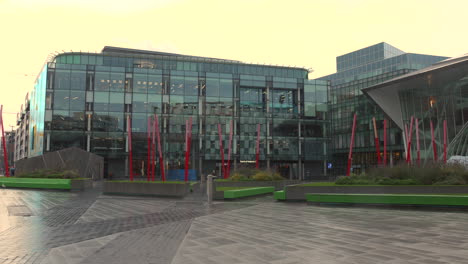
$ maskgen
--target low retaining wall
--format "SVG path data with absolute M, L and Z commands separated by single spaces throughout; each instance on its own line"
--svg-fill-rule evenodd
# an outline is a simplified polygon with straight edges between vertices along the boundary
M 409 185 L 403 186 L 350 186 L 306 186 L 294 185 L 285 187 L 285 198 L 292 201 L 297 200 L 306 201 L 306 194 L 310 193 L 314 194 L 327 193 L 360 194 L 436 194 L 457 194 L 468 193 L 468 186 L 413 186 Z
M 189 193 L 190 189 L 190 183 L 159 183 L 129 182 L 120 182 L 104 181 L 103 186 L 103 193 L 106 194 L 134 195 L 166 196 L 177 197 L 182 197 Z
M 92 188 L 92 181 L 91 179 L 87 179 L 73 180 L 72 178 L 71 182 L 71 186 L 70 190 L 73 191 L 84 191 L 84 190 Z

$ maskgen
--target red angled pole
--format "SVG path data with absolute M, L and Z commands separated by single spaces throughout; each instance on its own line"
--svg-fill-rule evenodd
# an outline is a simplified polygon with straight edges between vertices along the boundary
M 352 163 L 352 152 L 354 140 L 355 134 L 356 120 L 357 116 L 355 113 L 354 115 L 352 128 L 352 132 L 350 144 L 350 149 L 348 157 L 348 163 L 346 176 L 350 176 L 351 167 Z
M 185 160 L 184 177 L 184 181 L 187 182 L 188 180 L 188 158 L 189 160 L 188 153 L 188 141 L 189 135 L 188 137 L 189 129 L 189 122 L 190 121 L 186 120 L 185 125 Z
M 377 160 L 377 164 L 379 165 L 381 164 L 380 149 L 380 144 L 378 136 L 378 132 L 377 130 L 375 117 L 372 118 L 374 130 L 374 139 L 376 150 Z
M 163 154 L 161 148 L 160 132 L 159 127 L 159 122 L 158 117 L 159 116 L 155 115 L 155 128 L 157 141 L 158 145 L 159 156 L 161 175 L 162 181 L 165 181 L 165 172 L 164 167 Z M 153 181 L 154 179 L 154 173 L 153 175 Z
M 408 132 L 408 136 L 407 151 L 407 155 L 406 160 L 409 165 L 411 162 L 411 148 L 412 134 L 414 118 L 415 117 L 411 116 L 410 124 L 410 128 Z
M 419 127 L 418 120 L 416 117 L 415 121 L 416 131 L 416 139 L 417 155 L 417 164 L 419 167 L 420 163 L 420 150 L 419 133 Z
M 3 148 L 4 160 L 5 176 L 8 177 L 10 176 L 8 160 L 7 152 L 7 148 L 5 138 L 4 128 L 3 121 L 3 105 L 1 105 L 0 108 L 0 124 L 2 131 L 2 142 Z
M 445 119 L 443 123 L 444 129 L 443 127 L 444 131 L 444 147 L 443 160 L 445 164 L 447 161 L 447 122 Z
M 435 143 L 434 129 L 433 124 L 431 119 L 430 124 L 431 132 L 431 136 L 433 148 L 434 157 L 434 161 L 437 161 L 438 159 L 437 150 L 436 141 Z
M 225 172 L 224 159 L 224 150 L 222 140 L 222 132 L 221 125 L 222 124 L 218 123 L 218 129 L 219 139 L 219 143 L 221 159 L 221 176 L 224 178 L 226 178 Z
M 226 172 L 227 170 L 227 174 L 226 178 L 229 178 L 230 174 L 231 156 L 232 145 L 233 133 L 233 120 L 230 120 L 230 133 L 229 138 L 228 155 L 228 162 Z
M 130 181 L 133 181 L 134 177 L 133 172 L 133 164 L 132 145 L 132 133 L 131 122 L 131 118 L 129 115 L 127 119 L 128 135 L 128 140 L 129 158 L 129 163 L 130 177 Z
M 147 126 L 147 146 L 148 144 L 147 151 L 147 181 L 150 181 L 150 173 L 151 169 L 150 164 L 150 160 L 153 160 L 151 156 L 151 148 L 152 148 L 150 135 L 151 133 L 151 119 L 152 118 L 148 117 Z
M 259 165 L 260 149 L 260 124 L 258 124 L 257 127 L 257 133 L 256 150 L 256 169 L 259 169 Z
M 383 134 L 384 140 L 384 144 L 383 163 L 385 167 L 387 164 L 387 121 L 385 118 L 383 121 L 384 136 Z

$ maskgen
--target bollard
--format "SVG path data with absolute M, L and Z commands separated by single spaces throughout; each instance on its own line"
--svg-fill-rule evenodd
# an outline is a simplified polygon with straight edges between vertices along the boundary
M 213 200 L 214 184 L 213 182 L 215 177 L 216 179 L 217 177 L 210 174 L 207 177 L 207 190 L 208 204 L 211 205 Z

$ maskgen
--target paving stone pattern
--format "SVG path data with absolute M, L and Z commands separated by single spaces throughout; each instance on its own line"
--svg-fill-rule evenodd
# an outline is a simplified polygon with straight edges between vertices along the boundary
M 215 202 L 212 206 L 207 205 L 203 189 L 198 189 L 183 199 L 113 196 L 101 195 L 101 185 L 96 183 L 93 189 L 83 192 L 0 189 L 0 263 L 31 264 L 44 264 L 133 263 L 137 264 L 174 263 L 363 263 L 467 263 L 468 255 L 468 212 L 459 212 L 340 207 L 323 207 L 311 206 L 304 203 L 276 203 L 270 195 L 227 202 Z

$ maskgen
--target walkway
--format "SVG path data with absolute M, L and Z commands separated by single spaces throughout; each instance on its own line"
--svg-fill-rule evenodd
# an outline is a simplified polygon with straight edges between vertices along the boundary
M 270 197 L 262 197 L 234 202 L 215 202 L 212 207 L 207 206 L 202 195 L 196 193 L 184 199 L 129 197 L 101 195 L 99 186 L 93 190 L 81 193 L 29 190 L 0 189 L 0 263 L 74 264 L 97 263 L 171 263 L 175 264 L 200 263 L 358 263 L 465 263 L 468 256 L 468 212 L 441 212 L 345 207 L 319 207 L 298 203 L 277 203 Z

